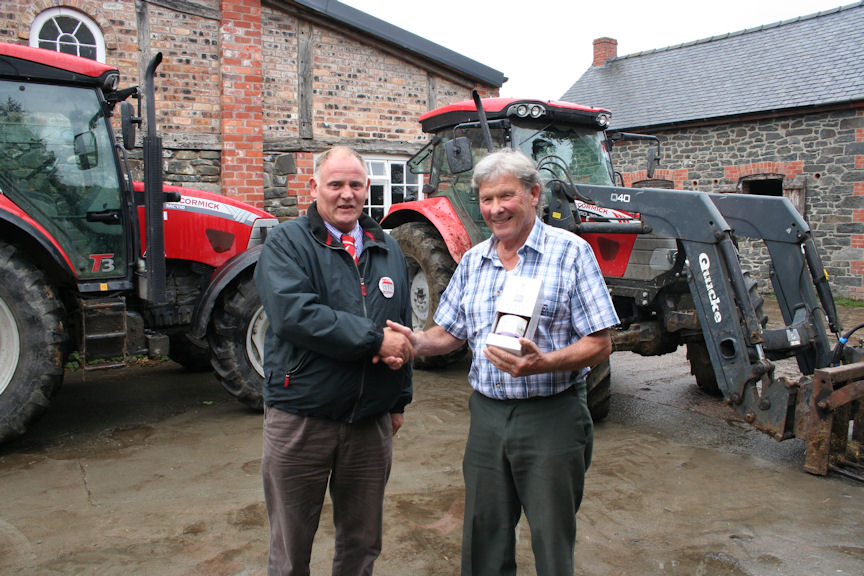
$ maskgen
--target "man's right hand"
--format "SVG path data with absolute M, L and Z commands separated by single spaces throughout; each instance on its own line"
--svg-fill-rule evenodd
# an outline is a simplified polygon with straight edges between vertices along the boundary
M 373 359 L 373 364 L 382 361 L 393 370 L 399 370 L 405 363 L 409 363 L 413 360 L 414 354 L 414 349 L 411 341 L 407 335 L 390 327 L 385 327 L 383 331 L 384 337 L 380 348 L 377 355 Z

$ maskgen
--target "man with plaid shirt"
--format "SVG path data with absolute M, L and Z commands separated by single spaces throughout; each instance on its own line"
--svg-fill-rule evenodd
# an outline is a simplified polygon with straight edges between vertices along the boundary
M 612 350 L 609 328 L 619 323 L 591 247 L 577 235 L 545 225 L 535 216 L 543 185 L 531 160 L 519 152 L 505 149 L 485 157 L 475 168 L 472 184 L 478 192 L 481 212 L 493 236 L 466 252 L 438 306 L 433 329 L 413 334 L 406 328 L 390 324 L 410 337 L 417 355 L 436 355 L 455 350 L 467 341 L 474 355 L 468 379 L 475 391 L 470 400 L 471 424 L 463 462 L 466 496 L 462 551 L 462 576 L 515 575 L 515 530 L 523 508 L 530 527 L 537 575 L 573 575 L 577 512 L 583 493 L 585 472 L 591 461 L 593 426 L 587 406 L 585 378 L 590 366 L 606 361 Z M 534 341 L 520 338 L 521 356 L 497 348 L 484 346 L 495 319 L 498 298 L 508 275 L 542 278 L 542 309 Z

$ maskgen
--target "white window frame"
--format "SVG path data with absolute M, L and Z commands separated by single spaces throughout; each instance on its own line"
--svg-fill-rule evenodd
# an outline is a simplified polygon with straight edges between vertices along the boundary
M 373 208 L 382 208 L 385 217 L 393 204 L 393 188 L 404 186 L 407 192 L 409 187 L 414 187 L 417 200 L 422 199 L 422 188 L 424 181 L 424 174 L 416 175 L 411 173 L 407 163 L 410 157 L 406 156 L 363 155 L 370 180 L 370 193 L 363 211 L 372 216 Z M 372 204 L 372 189 L 376 186 L 383 186 L 383 204 Z M 392 183 L 392 169 L 394 165 L 401 165 L 403 172 L 403 183 Z M 412 183 L 408 183 L 412 178 L 417 180 Z
M 76 19 L 91 32 L 95 40 L 96 56 L 96 61 L 104 63 L 106 57 L 105 40 L 100 28 L 93 20 L 86 15 L 78 11 L 65 7 L 57 7 L 43 11 L 36 17 L 31 25 L 29 42 L 31 47 L 40 47 L 40 32 L 49 21 L 61 16 Z

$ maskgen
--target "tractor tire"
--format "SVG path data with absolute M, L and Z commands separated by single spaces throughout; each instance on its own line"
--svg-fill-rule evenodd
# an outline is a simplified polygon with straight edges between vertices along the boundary
M 697 342 L 691 342 L 687 344 L 687 358 L 690 364 L 691 372 L 695 377 L 697 386 L 704 392 L 709 395 L 718 397 L 722 396 L 722 392 L 719 388 L 706 344 L 704 340 Z
M 12 245 L 0 241 L 0 315 L 0 442 L 7 441 L 24 433 L 30 423 L 46 410 L 54 393 L 58 390 L 62 383 L 68 338 L 64 325 L 65 311 L 63 304 L 41 271 Z
M 187 338 L 185 333 L 175 333 L 169 335 L 170 342 L 169 349 L 169 357 L 188 371 L 193 372 L 205 372 L 213 369 L 211 358 L 210 348 L 205 346 L 200 346 Z
M 719 397 L 724 396 L 717 381 L 706 344 L 702 340 L 697 342 L 691 342 L 687 344 L 687 358 L 691 367 L 691 372 L 695 377 L 697 386 L 708 395 Z M 766 327 L 768 318 L 764 311 L 764 298 L 758 293 L 758 282 L 750 275 L 749 271 L 744 271 L 743 274 L 749 298 L 761 327 Z
M 592 419 L 595 423 L 604 420 L 608 415 L 610 410 L 611 394 L 611 369 L 609 360 L 592 367 L 586 381 L 587 397 L 587 403 Z
M 416 331 L 428 329 L 435 325 L 433 318 L 441 297 L 455 271 L 456 265 L 439 233 L 432 225 L 424 222 L 410 222 L 401 225 L 392 230 L 391 235 L 398 243 L 408 262 L 412 312 L 412 328 Z M 443 368 L 464 358 L 467 351 L 467 344 L 448 354 L 437 356 L 416 356 L 413 363 L 416 368 L 431 370 Z
M 212 362 L 217 378 L 226 390 L 243 404 L 258 410 L 263 408 L 262 392 L 264 379 L 263 362 L 263 351 L 264 335 L 269 323 L 261 303 L 251 272 L 243 276 L 226 288 L 220 296 L 216 306 L 208 333 Z

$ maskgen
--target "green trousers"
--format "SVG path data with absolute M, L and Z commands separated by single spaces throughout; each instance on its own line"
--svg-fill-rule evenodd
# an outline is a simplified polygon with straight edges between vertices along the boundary
M 574 572 L 574 554 L 576 531 L 576 513 L 582 500 L 585 472 L 590 464 L 593 440 L 593 426 L 585 399 L 584 384 L 579 384 L 556 396 L 523 400 L 494 400 L 475 392 L 470 399 L 471 423 L 463 463 L 466 498 L 462 551 L 462 576 L 503 576 L 516 574 L 515 547 L 515 530 L 523 509 L 529 524 L 537 576 L 572 576 Z

